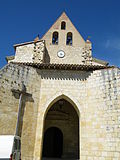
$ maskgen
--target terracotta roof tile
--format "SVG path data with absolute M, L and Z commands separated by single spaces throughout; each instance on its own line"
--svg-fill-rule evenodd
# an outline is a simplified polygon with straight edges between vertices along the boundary
M 86 65 L 72 64 L 55 64 L 41 63 L 37 63 L 23 62 L 11 62 L 11 63 L 20 65 L 24 65 L 29 66 L 40 69 L 49 69 L 64 70 L 74 70 L 89 71 L 102 69 L 113 68 L 117 68 L 114 66 L 106 66 L 92 65 Z

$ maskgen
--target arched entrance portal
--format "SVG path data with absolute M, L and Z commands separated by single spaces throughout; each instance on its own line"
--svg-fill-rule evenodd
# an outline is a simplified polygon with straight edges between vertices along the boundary
M 61 130 L 56 127 L 52 127 L 48 129 L 47 130 L 44 135 L 44 139 L 43 150 L 43 157 L 54 157 L 61 158 L 63 149 L 63 135 L 61 131 Z
M 62 98 L 53 104 L 47 112 L 44 124 L 44 135 L 43 146 L 42 157 L 49 159 L 49 158 L 74 159 L 79 159 L 79 117 L 73 105 L 66 100 Z

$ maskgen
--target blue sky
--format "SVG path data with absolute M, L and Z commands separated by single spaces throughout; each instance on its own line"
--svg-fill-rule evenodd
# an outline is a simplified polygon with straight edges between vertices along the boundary
M 107 61 L 112 65 L 120 66 L 120 0 L 0 0 L 0 68 L 6 64 L 5 57 L 11 55 L 15 54 L 13 46 L 15 44 L 33 40 L 38 34 L 41 36 L 45 33 L 59 16 L 60 16 L 63 11 L 65 11 L 73 23 L 81 34 L 85 40 L 89 35 L 93 46 L 93 56 L 100 59 Z

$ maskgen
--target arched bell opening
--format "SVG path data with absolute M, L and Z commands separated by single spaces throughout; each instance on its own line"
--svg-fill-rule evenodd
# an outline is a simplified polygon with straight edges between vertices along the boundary
M 69 33 L 68 31 L 66 41 L 66 45 L 68 45 L 72 46 L 73 42 L 73 35 L 70 31 Z
M 66 23 L 67 22 L 63 21 L 61 23 L 61 30 L 65 30 L 66 28 Z
M 56 30 L 54 33 L 53 31 L 52 40 L 52 44 L 57 45 L 58 45 L 58 42 L 59 34 Z
M 73 105 L 69 102 L 63 98 L 61 99 L 60 99 L 51 106 L 47 112 L 45 119 L 44 126 L 44 133 L 43 131 L 44 137 L 43 141 L 42 158 L 45 159 L 53 158 L 68 159 L 79 159 L 79 117 Z

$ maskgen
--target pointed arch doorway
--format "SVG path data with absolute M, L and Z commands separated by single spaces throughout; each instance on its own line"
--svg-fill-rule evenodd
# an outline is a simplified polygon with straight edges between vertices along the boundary
M 43 144 L 42 155 L 42 159 L 46 158 L 49 159 L 53 158 L 68 159 L 79 159 L 79 117 L 74 107 L 70 102 L 63 98 L 61 98 L 50 107 L 46 115 L 44 123 L 44 133 Z

